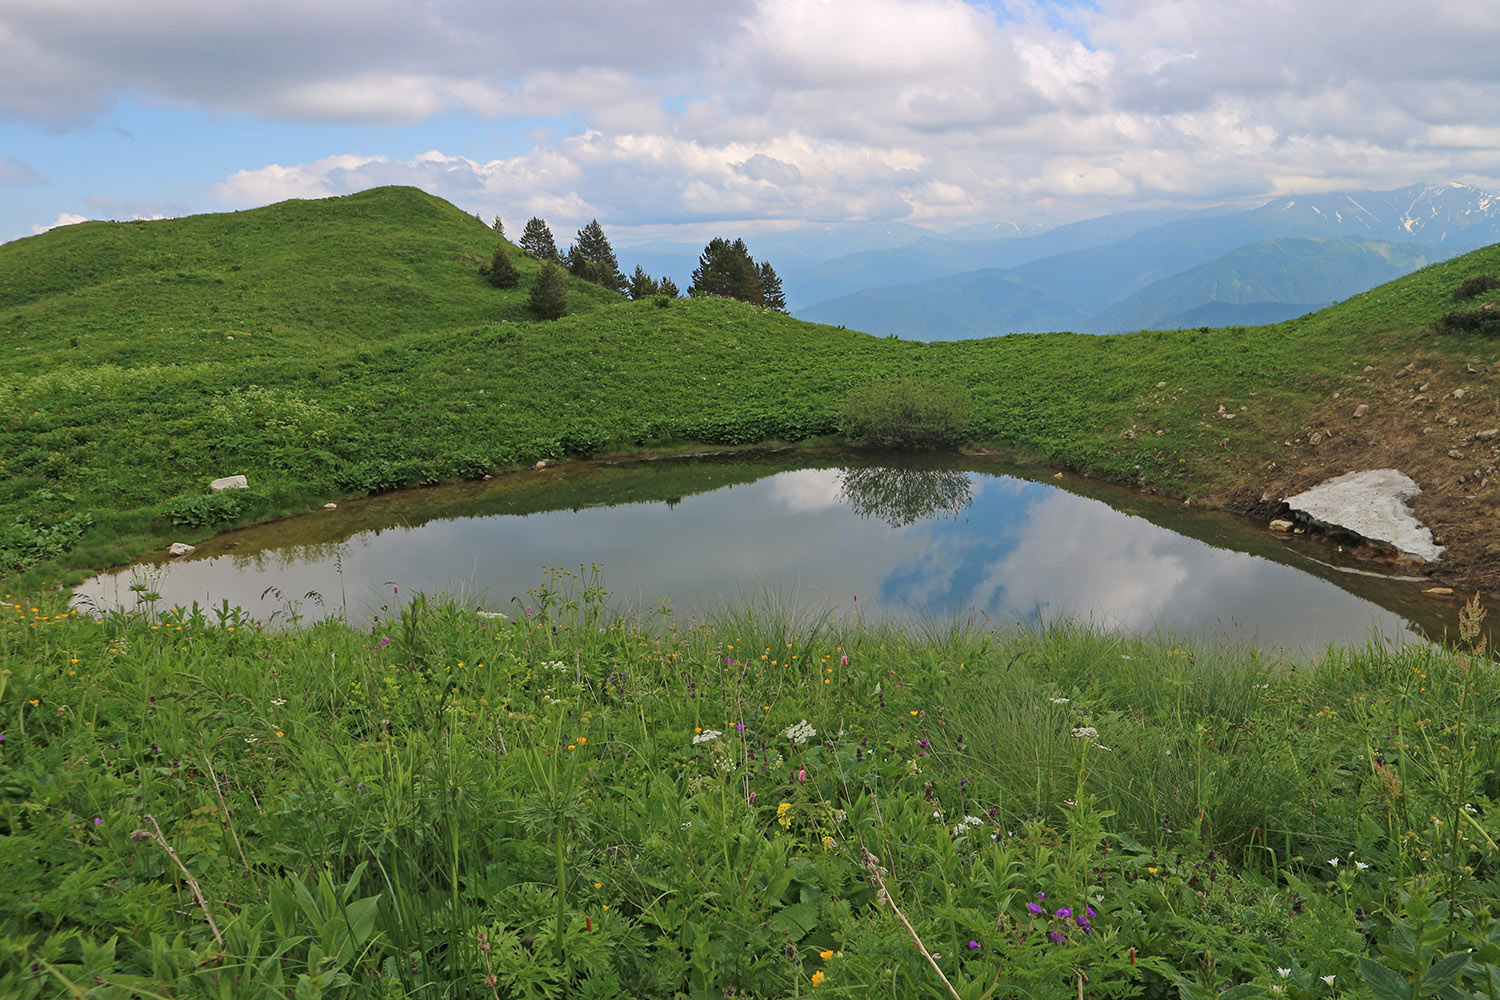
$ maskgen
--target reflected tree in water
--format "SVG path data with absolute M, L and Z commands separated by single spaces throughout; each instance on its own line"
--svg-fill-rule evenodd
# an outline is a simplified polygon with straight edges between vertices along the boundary
M 875 517 L 895 527 L 906 526 L 924 518 L 947 515 L 957 517 L 972 503 L 974 496 L 973 484 L 967 473 L 949 470 L 908 467 L 858 467 L 842 469 L 840 473 L 840 500 L 847 503 L 862 517 Z

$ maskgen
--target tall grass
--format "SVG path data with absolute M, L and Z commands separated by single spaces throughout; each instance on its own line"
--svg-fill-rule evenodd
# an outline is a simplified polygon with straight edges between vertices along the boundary
M 1498 959 L 1487 904 L 1494 894 L 1497 687 L 1493 663 L 1476 651 L 1368 648 L 1336 651 L 1315 663 L 1266 666 L 1254 653 L 1092 631 L 1065 623 L 991 630 L 971 621 L 858 624 L 775 600 L 695 620 L 615 615 L 596 569 L 551 574 L 508 619 L 442 599 L 418 599 L 366 631 L 329 621 L 276 632 L 230 608 L 164 608 L 92 618 L 9 599 L 0 621 L 0 989 L 5 996 L 524 997 L 591 996 L 1077 996 L 1215 996 L 1355 994 L 1474 946 L 1445 982 L 1475 988 Z M 1399 929 L 1417 921 L 1426 952 Z M 912 941 L 917 934 L 951 988 Z

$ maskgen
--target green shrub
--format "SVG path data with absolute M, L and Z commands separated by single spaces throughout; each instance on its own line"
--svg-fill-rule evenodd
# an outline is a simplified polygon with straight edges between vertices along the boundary
M 235 521 L 246 513 L 254 498 L 247 490 L 225 490 L 220 492 L 203 495 L 192 495 L 180 497 L 170 503 L 164 513 L 174 525 L 195 528 L 207 528 Z
M 1453 310 L 1447 313 L 1437 322 L 1438 331 L 1450 333 L 1463 332 L 1489 334 L 1500 334 L 1500 309 L 1488 303 L 1477 308 Z
M 1488 274 L 1482 274 L 1465 279 L 1454 291 L 1453 297 L 1458 300 L 1470 299 L 1489 291 L 1500 287 L 1500 277 Z
M 869 382 L 850 391 L 840 410 L 839 431 L 852 442 L 860 446 L 894 450 L 918 450 L 956 447 L 968 437 L 970 394 L 960 386 L 922 377 L 898 377 Z
M 532 285 L 529 298 L 529 306 L 540 318 L 549 320 L 559 318 L 567 311 L 567 288 L 566 275 L 562 268 L 548 261 L 543 267 Z

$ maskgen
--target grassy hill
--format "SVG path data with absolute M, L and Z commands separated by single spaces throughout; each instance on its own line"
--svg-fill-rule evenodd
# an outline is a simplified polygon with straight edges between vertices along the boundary
M 476 268 L 494 245 L 494 233 L 450 205 L 410 189 L 379 189 L 356 196 L 166 222 L 78 225 L 0 247 L 0 326 L 10 347 L 0 367 L 0 573 L 18 587 L 65 580 L 228 525 L 300 511 L 323 501 L 420 482 L 470 478 L 539 460 L 687 443 L 733 445 L 834 435 L 842 398 L 857 384 L 879 375 L 928 374 L 969 388 L 976 439 L 1080 471 L 1243 508 L 1366 458 L 1412 465 L 1454 449 L 1498 411 L 1488 383 L 1500 354 L 1489 339 L 1424 332 L 1453 305 L 1451 291 L 1466 276 L 1500 272 L 1500 246 L 1436 265 L 1311 316 L 1275 326 L 1099 338 L 1058 333 L 927 344 L 869 337 L 721 299 L 628 302 L 593 286 L 570 282 L 570 315 L 551 323 L 531 320 L 524 303 L 535 265 L 521 259 L 522 286 L 502 292 L 482 281 Z M 1434 466 L 1430 495 L 1449 496 L 1452 538 L 1490 530 L 1459 502 L 1483 509 L 1488 495 Z M 1428 412 L 1392 381 L 1399 370 L 1437 384 L 1467 378 L 1468 393 Z M 209 497 L 206 482 L 236 472 L 250 476 L 251 493 Z M 1413 448 L 1411 461 L 1364 445 L 1358 431 L 1390 421 L 1381 446 Z M 1346 412 L 1367 395 L 1371 410 L 1359 425 Z

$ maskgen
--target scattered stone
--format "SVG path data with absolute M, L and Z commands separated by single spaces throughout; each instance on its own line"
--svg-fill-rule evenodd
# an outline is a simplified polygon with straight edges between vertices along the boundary
M 1438 596 L 1444 596 L 1453 594 L 1453 589 L 1448 587 L 1432 587 L 1422 591 L 1423 593 Z
M 1054 479 L 1059 479 L 1063 478 L 1063 472 L 1056 472 L 1053 476 Z
M 1369 406 L 1366 404 L 1360 404 L 1355 409 L 1353 415 L 1354 418 L 1362 418 L 1369 410 Z
M 1456 449 L 1450 449 L 1447 454 L 1450 458 L 1461 459 L 1464 457 L 1462 452 L 1455 448 Z
M 1500 428 L 1491 428 L 1476 433 L 1474 437 L 1479 440 L 1491 440 L 1500 435 Z
M 323 505 L 323 510 L 333 510 L 337 509 L 337 504 L 333 502 L 328 502 Z
M 1315 446 L 1321 443 L 1324 436 L 1321 431 L 1314 431 L 1309 436 L 1309 443 Z
M 226 335 L 225 339 L 228 341 L 234 341 L 235 339 L 236 338 L 232 335 Z
M 178 542 L 174 542 L 169 546 L 168 551 L 169 556 L 176 558 L 188 555 L 195 551 L 195 547 L 186 543 Z
M 1155 433 L 1156 436 L 1161 436 L 1165 433 L 1165 429 L 1158 429 Z
M 1452 398 L 1457 399 L 1463 399 L 1466 394 L 1466 390 L 1461 387 L 1452 391 Z
M 1133 440 L 1136 435 L 1134 429 L 1127 429 L 1124 433 L 1124 437 L 1129 440 Z
M 1162 389 L 1167 387 L 1167 383 L 1165 381 L 1157 382 L 1156 389 Z
M 533 466 L 533 470 L 541 470 L 547 468 L 548 464 L 546 460 L 538 460 Z
M 1294 522 L 1284 519 L 1274 519 L 1269 522 L 1269 529 L 1273 531 L 1282 532 L 1290 532 L 1294 526 Z
M 491 480 L 494 478 L 492 474 L 487 474 L 482 477 L 485 481 Z
M 230 489 L 249 489 L 247 477 L 241 474 L 215 479 L 210 484 L 211 492 L 218 492 Z
M 1363 369 L 1364 372 L 1370 372 L 1374 371 L 1374 365 L 1366 365 Z
M 1429 387 L 1431 383 L 1429 381 L 1421 384 L 1418 388 L 1418 392 L 1426 392 Z
M 1416 483 L 1395 468 L 1350 473 L 1327 480 L 1315 487 L 1287 499 L 1290 510 L 1303 514 L 1318 526 L 1351 531 L 1368 540 L 1390 546 L 1407 557 L 1425 561 L 1436 560 L 1444 549 L 1434 541 L 1430 530 L 1417 521 L 1405 501 L 1421 492 Z

